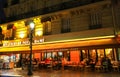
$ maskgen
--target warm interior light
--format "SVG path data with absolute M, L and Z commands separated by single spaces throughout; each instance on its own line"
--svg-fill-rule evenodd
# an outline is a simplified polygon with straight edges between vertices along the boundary
M 2 34 L 6 34 L 7 30 L 7 27 L 3 25 L 2 27 L 1 25 L 2 30 Z
M 85 50 L 82 50 L 83 53 L 85 53 Z
M 91 51 L 94 53 L 96 53 L 96 51 L 94 50 Z
M 40 30 L 36 32 L 37 37 L 38 36 L 42 36 L 43 35 L 43 31 Z
M 110 52 L 113 50 L 111 49 L 106 49 L 106 53 L 107 55 L 111 53 Z
M 24 38 L 25 36 L 25 34 L 24 33 L 20 33 L 20 38 Z

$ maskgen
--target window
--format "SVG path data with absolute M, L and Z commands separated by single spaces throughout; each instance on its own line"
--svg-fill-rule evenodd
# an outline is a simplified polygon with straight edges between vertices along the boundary
M 8 23 L 6 32 L 5 36 L 5 40 L 13 40 L 15 36 L 15 32 L 16 32 L 14 29 L 14 24 L 9 24 Z
M 46 58 L 46 52 L 42 52 L 41 55 L 41 61 L 44 61 Z
M 82 50 L 83 58 L 83 60 L 88 58 L 88 50 Z
M 62 23 L 61 28 L 61 33 L 65 33 L 70 32 L 70 19 L 68 18 L 62 18 L 61 23 Z
M 49 21 L 45 21 L 47 22 L 43 22 L 44 31 L 44 35 L 48 35 L 51 34 L 51 22 Z
M 51 21 L 51 17 L 43 17 L 42 19 L 41 17 L 41 22 L 43 25 L 43 34 L 46 35 L 50 35 L 52 31 L 52 27 L 51 24 L 52 26 Z
M 29 34 L 26 33 L 30 31 L 27 31 L 27 29 L 28 25 L 26 28 L 25 23 L 24 21 L 20 21 L 22 22 L 18 22 L 14 24 L 16 28 L 15 30 L 14 28 L 15 32 L 15 38 L 18 39 L 26 38 Z
M 47 59 L 48 58 L 52 58 L 52 53 L 50 52 L 46 52 Z
M 99 59 L 103 58 L 104 56 L 104 49 L 97 49 L 97 54 Z
M 58 52 L 58 57 L 61 58 L 63 57 L 63 52 Z
M 106 58 L 107 56 L 110 60 L 114 60 L 114 50 L 111 48 L 107 48 L 109 49 L 105 49 L 105 50 Z
M 52 57 L 54 61 L 55 59 L 55 62 L 58 58 L 57 52 L 52 52 Z
M 92 59 L 95 63 L 97 59 L 97 53 L 95 49 L 91 49 L 93 50 L 89 50 L 90 55 L 90 59 Z
M 101 13 L 95 12 L 96 13 L 91 13 L 90 16 L 90 24 L 89 29 L 97 29 L 102 27 L 102 21 L 101 23 L 102 18 L 101 17 Z
M 43 34 L 43 24 L 41 23 L 41 19 L 40 18 L 36 18 L 34 19 L 35 27 L 35 36 L 42 36 Z
M 70 61 L 70 51 L 65 51 L 64 53 L 63 51 L 64 58 L 68 61 Z
M 98 58 L 108 57 L 110 60 L 114 60 L 114 50 L 112 48 L 109 48 L 105 49 L 97 49 Z

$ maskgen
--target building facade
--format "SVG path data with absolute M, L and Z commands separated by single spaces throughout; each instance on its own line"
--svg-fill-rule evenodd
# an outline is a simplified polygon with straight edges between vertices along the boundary
M 6 4 L 6 8 L 4 8 L 6 16 L 6 23 L 2 24 L 0 24 L 1 28 L 1 42 L 0 53 L 3 54 L 23 54 L 23 57 L 28 57 L 30 48 L 29 47 L 29 22 L 33 22 L 35 23 L 35 27 L 33 35 L 33 57 L 35 58 L 39 58 L 41 61 L 51 57 L 53 59 L 57 58 L 58 59 L 64 57 L 68 60 L 67 61 L 79 62 L 87 58 L 96 61 L 100 58 L 107 57 L 114 61 L 119 61 L 120 59 L 120 21 L 119 23 L 120 16 L 119 11 L 120 13 L 120 2 L 116 0 L 63 0 L 26 0 L 8 0 L 8 3 Z

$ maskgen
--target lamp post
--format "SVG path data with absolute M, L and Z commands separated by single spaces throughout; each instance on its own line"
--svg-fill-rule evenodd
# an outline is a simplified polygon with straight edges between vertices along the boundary
M 32 38 L 33 38 L 32 34 L 34 30 L 34 26 L 35 26 L 33 22 L 30 22 L 29 27 L 30 25 L 29 29 L 30 27 L 30 38 L 29 36 L 30 40 L 29 39 L 30 43 L 30 56 L 29 54 L 30 59 L 30 63 L 28 65 L 28 75 L 33 75 L 32 70 Z

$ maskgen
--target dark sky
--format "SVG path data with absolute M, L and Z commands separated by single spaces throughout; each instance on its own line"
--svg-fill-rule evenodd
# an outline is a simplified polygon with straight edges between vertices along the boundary
M 6 0 L 0 0 L 0 23 L 4 23 L 5 21 L 5 16 L 3 8 L 5 4 Z

